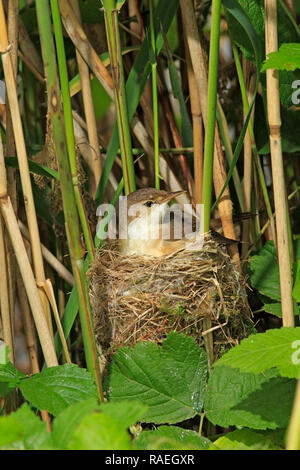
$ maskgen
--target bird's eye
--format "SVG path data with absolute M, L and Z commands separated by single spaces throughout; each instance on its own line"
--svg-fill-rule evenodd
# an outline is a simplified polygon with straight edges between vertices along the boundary
M 154 203 L 155 202 L 148 200 L 150 201 L 147 201 L 143 204 L 147 207 L 151 207 Z

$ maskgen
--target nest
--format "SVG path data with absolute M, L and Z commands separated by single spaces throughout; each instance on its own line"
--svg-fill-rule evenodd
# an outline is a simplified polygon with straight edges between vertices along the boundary
M 98 253 L 90 272 L 89 289 L 97 342 L 103 354 L 108 355 L 124 345 L 132 346 L 139 341 L 151 341 L 160 344 L 169 332 L 176 331 L 192 336 L 200 345 L 207 331 L 207 321 L 209 317 L 214 340 L 214 353 L 216 357 L 227 347 L 237 343 L 250 332 L 252 327 L 243 278 L 223 248 L 210 238 L 206 238 L 203 248 L 199 251 L 190 251 L 184 250 L 166 258 L 151 258 L 132 256 L 128 257 L 118 251 L 118 242 L 106 242 Z

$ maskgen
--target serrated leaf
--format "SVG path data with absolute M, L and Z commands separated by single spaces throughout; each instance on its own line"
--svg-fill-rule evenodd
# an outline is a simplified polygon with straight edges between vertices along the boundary
M 216 440 L 211 446 L 208 450 L 281 450 L 281 448 L 275 444 L 269 439 L 265 437 L 261 434 L 247 429 L 242 429 L 240 430 L 236 430 L 221 437 Z
M 262 333 L 252 335 L 242 340 L 240 345 L 234 347 L 220 358 L 215 364 L 216 366 L 227 365 L 234 368 L 238 368 L 243 372 L 252 372 L 256 374 L 260 373 L 275 366 L 283 377 L 294 378 L 298 379 L 300 371 L 300 327 L 291 328 L 287 327 L 283 327 L 279 329 L 272 329 Z
M 263 374 L 243 373 L 236 369 L 224 365 L 221 367 L 214 367 L 212 371 L 209 379 L 205 396 L 205 410 L 207 419 L 214 424 L 227 428 L 232 425 L 239 426 L 245 426 L 257 429 L 277 428 L 278 426 L 271 421 L 260 414 L 257 410 L 254 403 L 253 409 L 245 409 L 239 405 L 255 392 L 261 389 L 264 384 L 269 382 L 272 378 L 277 377 L 278 373 L 276 370 L 270 370 Z
M 149 410 L 144 419 L 145 422 L 166 423 L 175 423 L 192 417 L 201 412 L 203 402 L 207 371 L 207 363 L 205 351 L 201 350 L 193 339 L 177 333 L 170 333 L 161 346 L 151 343 L 138 343 L 134 348 L 126 347 L 121 348 L 113 359 L 109 381 L 109 391 L 111 400 L 138 399 L 142 397 L 143 403 L 149 406 Z
M 262 70 L 272 69 L 285 70 L 294 70 L 300 67 L 300 44 L 296 43 L 289 43 L 281 45 L 278 51 L 268 54 L 266 61 L 264 62 Z
M 257 390 L 252 393 L 244 400 L 234 407 L 234 409 L 243 410 L 253 414 L 263 420 L 267 423 L 266 427 L 270 429 L 283 428 L 287 427 L 291 413 L 295 394 L 296 384 L 296 380 L 280 377 L 272 379 L 269 381 L 262 384 L 259 390 Z M 262 429 L 261 427 L 251 426 L 256 429 Z
M 52 438 L 54 447 L 61 450 L 66 449 L 69 442 L 76 428 L 80 423 L 84 417 L 90 414 L 94 411 L 100 409 L 97 398 L 92 398 L 87 400 L 68 407 L 58 415 L 55 419 L 53 423 Z
M 133 449 L 127 428 L 143 418 L 146 408 L 140 402 L 134 401 L 125 401 L 121 403 L 106 403 L 101 405 L 101 409 L 98 413 L 94 413 L 85 417 L 74 433 L 69 448 L 79 450 L 129 450 Z
M 71 405 L 85 400 L 97 396 L 96 389 L 92 376 L 87 370 L 80 368 L 74 364 L 66 364 L 66 365 L 48 368 L 41 372 L 32 376 L 22 380 L 19 386 L 26 399 L 34 406 L 41 410 L 45 409 L 55 416 Z
M 138 450 L 202 450 L 207 449 L 211 443 L 208 439 L 200 436 L 195 432 L 191 430 L 185 429 L 175 426 L 160 426 L 156 431 L 143 431 L 134 442 L 134 443 Z
M 273 241 L 266 243 L 258 255 L 252 256 L 250 263 L 250 278 L 251 286 L 256 288 L 261 293 L 275 300 L 281 300 L 279 270 L 276 252 Z

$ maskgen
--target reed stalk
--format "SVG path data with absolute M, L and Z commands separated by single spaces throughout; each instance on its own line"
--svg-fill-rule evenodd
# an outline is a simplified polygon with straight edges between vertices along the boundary
M 84 262 L 84 254 L 80 239 L 80 233 L 76 202 L 72 181 L 70 163 L 66 156 L 66 146 L 63 121 L 61 114 L 61 98 L 58 80 L 51 26 L 49 4 L 47 0 L 38 0 L 36 3 L 36 9 L 39 27 L 43 58 L 47 85 L 49 113 L 52 121 L 56 154 L 60 179 L 66 232 L 76 288 L 87 367 L 89 371 L 93 374 L 101 401 L 103 401 L 103 396 L 100 369 L 94 333 L 91 310 L 88 293 Z
M 24 330 L 29 358 L 30 364 L 30 369 L 32 374 L 36 374 L 40 372 L 37 350 L 36 336 L 29 305 L 24 286 L 19 270 L 16 274 L 16 283 L 19 303 L 21 307 L 21 313 Z M 50 431 L 51 423 L 49 415 L 46 410 L 41 410 L 41 414 L 42 420 L 46 422 L 48 430 Z
M 299 377 L 297 384 L 292 412 L 288 428 L 287 436 L 286 441 L 286 450 L 300 450 L 300 379 Z
M 56 46 L 60 79 L 65 128 L 66 141 L 69 158 L 75 197 L 78 212 L 86 246 L 89 260 L 92 263 L 94 259 L 94 247 L 92 237 L 80 191 L 78 179 L 77 162 L 76 150 L 74 132 L 72 110 L 69 87 L 69 83 L 67 67 L 64 44 L 58 0 L 50 0 L 53 21 Z
M 270 132 L 270 145 L 274 194 L 276 217 L 276 224 L 280 281 L 283 326 L 294 326 L 294 320 L 292 292 L 291 263 L 289 249 L 289 241 L 287 219 L 288 210 L 285 183 L 281 142 L 281 129 L 280 106 L 278 70 L 270 69 L 266 71 L 267 85 L 267 103 L 268 117 Z M 276 0 L 265 0 L 265 6 L 266 20 L 265 25 L 266 57 L 269 53 L 277 51 L 278 47 L 277 18 L 277 4 Z
M 192 0 L 180 0 L 180 8 L 181 8 L 184 31 L 190 53 L 192 66 L 195 74 L 204 126 L 206 131 L 207 123 L 207 95 L 208 85 L 205 56 L 202 47 L 200 39 Z M 215 150 L 213 174 L 214 182 L 214 187 L 217 198 L 224 186 L 226 179 L 226 167 L 221 144 L 219 131 L 216 127 L 215 136 Z M 236 239 L 232 216 L 232 205 L 228 188 L 227 186 L 218 205 L 220 217 L 222 221 L 223 232 L 226 237 Z M 239 267 L 239 255 L 237 246 L 230 248 L 231 257 Z
M 192 117 L 193 129 L 194 159 L 193 157 L 194 167 L 194 196 L 195 204 L 201 204 L 202 200 L 203 172 L 203 148 L 204 144 L 203 139 L 203 124 L 201 112 L 200 100 L 196 81 L 189 50 L 186 39 L 185 40 L 185 46 L 187 65 L 187 72 L 190 98 L 190 102 Z
M 94 109 L 93 99 L 91 89 L 89 69 L 88 66 L 78 51 L 76 49 L 76 56 L 79 72 L 85 117 L 87 126 L 88 138 L 93 158 L 92 159 L 92 170 L 91 174 L 93 175 L 91 186 L 91 194 L 94 198 L 101 176 L 101 155 L 98 136 L 96 119 Z M 79 22 L 81 25 L 81 15 L 78 0 L 71 0 L 71 4 Z
M 210 222 L 213 180 L 213 162 L 214 152 L 215 130 L 216 116 L 217 94 L 218 65 L 219 55 L 220 18 L 221 10 L 221 0 L 213 0 L 212 5 L 212 20 L 210 38 L 209 69 L 208 74 L 208 86 L 207 109 L 207 118 L 204 149 L 203 181 L 202 202 L 204 205 L 204 232 L 209 231 L 210 227 Z
M 248 129 L 250 140 L 252 152 L 254 158 L 259 179 L 261 187 L 268 216 L 270 220 L 270 225 L 274 242 L 276 247 L 276 236 L 275 225 L 273 216 L 271 203 L 269 197 L 268 190 L 266 184 L 264 175 L 256 145 L 255 140 L 253 125 L 250 118 L 248 125 Z M 244 116 L 248 114 L 250 106 L 249 103 L 241 64 L 236 46 L 233 45 L 233 52 L 238 76 L 242 99 L 244 112 Z M 245 208 L 248 212 L 250 209 Z
M 132 192 L 136 189 L 134 167 L 133 161 L 129 119 L 128 118 L 126 93 L 125 84 L 125 78 L 122 57 L 118 20 L 119 11 L 115 0 L 102 0 L 104 11 L 107 41 L 110 58 L 112 74 L 115 103 L 116 110 L 120 144 L 125 193 L 128 194 Z
M 159 137 L 158 114 L 158 100 L 157 77 L 157 59 L 156 54 L 155 31 L 154 17 L 153 4 L 153 0 L 149 0 L 150 16 L 151 45 L 151 54 L 152 80 L 152 92 L 153 114 L 153 127 L 154 153 L 154 157 L 155 185 L 156 189 L 160 189 L 159 161 Z
M 26 147 L 25 142 L 20 113 L 18 97 L 13 66 L 10 55 L 10 49 L 8 41 L 6 21 L 3 6 L 3 1 L 0 0 L 0 49 L 2 53 L 2 61 L 11 115 L 20 173 L 25 204 L 26 213 L 30 234 L 34 269 L 37 285 L 42 286 L 45 282 L 45 275 L 43 261 L 40 244 L 40 239 L 34 201 L 33 196 L 29 171 Z M 50 310 L 48 300 L 41 286 L 39 289 L 45 313 L 50 331 L 52 332 L 52 327 Z
M 47 366 L 49 367 L 58 365 L 52 337 L 45 315 L 40 295 L 25 248 L 24 244 L 10 198 L 7 194 L 7 183 L 3 150 L 1 140 L 0 149 L 0 207 L 4 222 L 8 231 L 16 257 L 17 261 L 24 284 L 39 337 L 42 349 Z
M 2 218 L 0 214 L 0 299 L 1 315 L 3 334 L 3 338 L 5 343 L 8 348 L 8 358 L 14 365 L 15 359 L 14 340 L 12 318 L 9 299 L 9 291 L 8 278 L 7 267 L 6 250 L 4 232 Z M 0 144 L 2 146 L 2 140 Z

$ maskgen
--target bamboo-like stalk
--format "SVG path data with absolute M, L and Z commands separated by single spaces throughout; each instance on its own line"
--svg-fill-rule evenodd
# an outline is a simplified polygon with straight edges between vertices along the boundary
M 193 124 L 194 161 L 194 196 L 195 204 L 201 204 L 202 200 L 203 171 L 203 148 L 204 144 L 203 139 L 203 125 L 201 113 L 200 100 L 196 81 L 194 71 L 192 66 L 190 54 L 186 39 L 185 40 L 185 46 L 187 65 L 187 72 L 190 96 L 190 101 Z
M 10 312 L 9 292 L 8 279 L 7 268 L 6 251 L 2 218 L 0 214 L 0 298 L 1 314 L 3 333 L 3 337 L 5 344 L 9 347 L 8 356 L 10 361 L 14 364 L 15 358 L 12 318 Z M 2 145 L 1 141 L 0 145 Z
M 243 183 L 244 197 L 245 204 L 244 205 L 244 211 L 251 212 L 251 201 L 252 179 L 252 170 L 253 166 L 251 137 L 249 131 L 249 124 L 244 141 L 244 169 L 243 173 L 244 179 Z M 255 74 L 251 74 L 252 67 L 250 62 L 243 58 L 243 72 L 244 80 L 247 90 L 247 97 L 248 103 L 252 102 L 255 85 Z M 242 258 L 244 257 L 248 249 L 251 238 L 251 233 L 250 229 L 251 225 L 251 220 L 244 220 L 242 226 Z M 251 126 L 253 119 L 254 108 L 249 122 Z M 243 110 L 244 120 L 246 119 L 247 113 L 245 109 Z
M 84 109 L 89 141 L 93 157 L 92 161 L 93 167 L 93 180 L 91 186 L 91 193 L 94 198 L 101 176 L 101 155 L 98 136 L 97 127 L 94 109 L 92 94 L 91 90 L 89 69 L 88 66 L 76 48 L 76 57 L 79 71 Z M 71 4 L 79 22 L 81 25 L 81 17 L 78 0 L 71 0 Z
M 7 194 L 7 184 L 3 151 L 1 144 L 0 146 L 0 207 L 5 224 L 9 233 L 24 284 L 36 326 L 46 363 L 48 367 L 54 366 L 58 365 L 54 345 L 47 321 L 45 316 L 41 299 L 32 270 L 26 251 L 15 214 L 9 197 Z
M 255 140 L 253 125 L 251 119 L 249 120 L 248 129 L 251 146 L 251 150 L 254 157 L 255 162 L 258 175 L 261 187 L 268 216 L 270 219 L 270 225 L 272 233 L 272 237 L 276 247 L 276 235 L 274 219 L 273 217 L 271 203 L 269 197 L 268 190 L 266 184 L 265 179 L 256 145 Z M 246 88 L 241 65 L 240 60 L 238 54 L 237 48 L 233 45 L 233 52 L 235 60 L 236 66 L 240 87 L 244 111 L 244 115 L 247 115 L 250 107 Z M 244 209 L 250 211 L 250 207 L 249 209 Z
M 18 28 L 19 6 L 18 0 L 13 0 L 4 4 L 7 12 L 8 40 L 11 47 L 11 58 L 15 80 L 16 82 L 18 63 Z M 4 231 L 4 241 L 6 248 L 7 271 L 9 295 L 9 310 L 7 310 L 11 318 L 12 334 L 12 341 L 13 339 L 14 312 L 15 302 L 16 278 L 16 260 L 8 233 Z M 6 112 L 6 141 L 5 152 L 7 156 L 12 155 L 16 155 L 16 151 L 12 121 L 9 103 L 7 103 Z M 15 212 L 17 211 L 18 203 L 17 186 L 16 169 L 12 168 L 7 168 L 7 190 L 10 197 Z
M 77 295 L 82 331 L 85 353 L 88 370 L 93 374 L 101 401 L 103 401 L 103 396 L 100 369 L 97 352 L 87 286 L 87 281 L 84 266 L 84 255 L 80 240 L 79 222 L 77 213 L 76 202 L 72 182 L 70 165 L 69 160 L 65 158 L 66 152 L 66 147 L 63 123 L 61 116 L 61 98 L 58 80 L 51 26 L 49 4 L 47 0 L 38 0 L 36 3 L 36 9 L 39 27 L 42 50 L 49 100 L 48 105 L 53 127 L 54 138 L 58 168 L 60 179 L 67 237 L 71 259 Z
M 180 0 L 180 5 L 184 30 L 190 52 L 192 64 L 196 80 L 205 130 L 207 125 L 207 74 L 205 61 L 198 30 L 192 0 Z M 214 167 L 213 172 L 215 193 L 217 197 L 222 190 L 226 179 L 226 175 L 225 162 L 222 150 L 218 128 L 216 128 L 215 137 L 215 146 Z M 226 237 L 236 239 L 232 216 L 232 206 L 228 186 L 224 192 L 218 206 L 220 217 L 222 221 L 223 232 Z M 238 248 L 234 246 L 229 249 L 232 257 L 239 267 L 239 257 Z
M 77 162 L 75 142 L 73 122 L 71 101 L 70 97 L 68 76 L 66 60 L 60 14 L 58 4 L 58 0 L 50 0 L 53 20 L 57 54 L 61 88 L 66 137 L 66 141 L 69 158 L 75 197 L 78 212 L 84 236 L 89 260 L 92 263 L 94 259 L 94 247 L 91 233 L 86 213 L 80 192 L 78 181 Z
M 16 146 L 23 192 L 24 196 L 26 212 L 30 234 L 33 258 L 34 271 L 37 283 L 41 286 L 45 281 L 45 277 L 43 261 L 40 244 L 40 240 L 37 220 L 29 172 L 27 155 L 20 113 L 18 99 L 16 84 L 14 77 L 14 72 L 9 50 L 6 22 L 4 12 L 2 0 L 0 0 L 0 49 L 2 53 L 2 59 L 8 98 L 10 105 L 15 142 Z M 49 304 L 44 292 L 40 288 L 40 293 L 45 313 L 50 330 L 52 332 L 51 318 Z
M 159 162 L 159 137 L 158 114 L 158 100 L 157 77 L 157 59 L 156 55 L 155 32 L 154 16 L 153 7 L 153 0 L 150 0 L 149 4 L 150 12 L 150 19 L 151 41 L 151 50 L 152 84 L 152 94 L 153 116 L 153 125 L 154 155 L 155 186 L 157 190 L 160 188 Z
M 115 104 L 116 109 L 120 144 L 125 193 L 128 194 L 136 189 L 134 168 L 133 161 L 129 119 L 128 118 L 124 71 L 123 65 L 118 22 L 118 16 L 119 12 L 115 6 L 115 1 L 111 0 L 107 2 L 103 2 L 104 6 L 104 14 L 108 47 L 110 57 L 114 90 Z
M 114 98 L 112 93 L 113 86 L 112 77 L 91 45 L 72 8 L 68 0 L 59 0 L 59 6 L 63 22 L 67 32 L 73 42 L 83 58 L 89 66 L 110 97 Z
M 282 318 L 284 326 L 294 326 L 293 302 L 292 297 L 291 263 L 289 249 L 287 219 L 287 204 L 285 184 L 283 164 L 280 129 L 281 128 L 279 86 L 278 70 L 267 70 L 267 99 L 268 117 L 270 132 L 270 144 L 275 207 L 276 213 L 276 224 L 278 248 L 278 255 L 280 278 L 280 284 L 282 308 Z M 278 47 L 277 26 L 277 4 L 276 0 L 265 0 L 266 25 L 265 26 L 266 52 L 266 57 L 269 53 L 277 51 Z
M 300 450 L 300 379 L 299 377 L 297 384 L 292 412 L 288 428 L 286 443 L 286 450 Z
M 208 74 L 208 87 L 207 110 L 206 128 L 204 150 L 203 181 L 202 198 L 202 202 L 204 205 L 204 230 L 209 232 L 210 224 L 213 179 L 213 163 L 214 151 L 215 129 L 216 116 L 217 94 L 217 83 L 218 71 L 219 49 L 220 22 L 221 6 L 221 0 L 213 0 L 212 5 L 212 20 L 210 38 L 209 69 Z
M 22 279 L 19 271 L 17 271 L 16 276 L 16 282 L 19 302 L 23 324 L 29 358 L 30 364 L 30 369 L 32 374 L 40 373 L 40 371 L 37 353 L 36 337 L 34 327 L 26 293 Z M 49 414 L 46 410 L 42 410 L 41 415 L 42 419 L 47 423 L 48 430 L 50 431 L 50 426 L 51 426 Z

